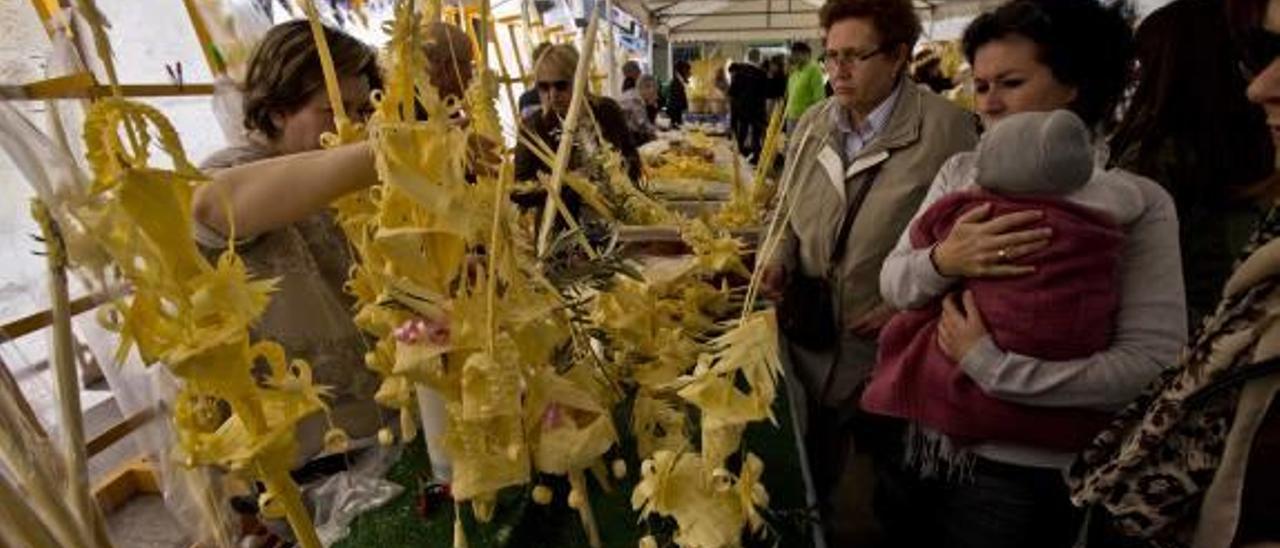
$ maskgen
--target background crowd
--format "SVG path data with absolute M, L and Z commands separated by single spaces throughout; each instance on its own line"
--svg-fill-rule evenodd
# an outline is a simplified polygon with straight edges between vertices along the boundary
M 1176 0 L 1133 28 L 1122 5 L 1105 6 L 1092 0 L 1010 0 L 971 22 L 960 45 L 972 79 L 952 83 L 935 54 L 915 52 L 922 25 L 909 0 L 829 0 L 820 11 L 821 50 L 796 41 L 786 62 L 754 52 L 722 71 L 733 136 L 742 155 L 758 160 L 770 102 L 784 101 L 791 184 L 783 244 L 764 269 L 764 293 L 777 304 L 793 405 L 803 416 L 809 462 L 824 526 L 836 545 L 1018 547 L 1235 545 L 1280 542 L 1280 477 L 1270 465 L 1280 458 L 1280 413 L 1272 403 L 1280 385 L 1280 218 L 1272 209 L 1277 193 L 1275 151 L 1280 125 L 1280 0 Z M 263 327 L 295 335 L 280 340 L 357 398 L 361 384 L 340 377 L 343 364 L 324 365 L 336 334 L 359 336 L 341 309 L 344 266 L 326 264 L 333 226 L 323 209 L 336 196 L 377 182 L 367 143 L 317 151 L 327 123 L 319 73 L 269 71 L 283 57 L 315 56 L 304 28 L 281 28 L 267 37 L 280 51 L 261 48 L 249 73 L 246 127 L 258 136 L 252 145 L 221 153 L 206 163 L 214 179 L 195 196 L 194 214 L 205 244 L 216 249 L 233 233 L 250 266 L 299 278 L 296 285 L 332 299 L 275 300 Z M 628 62 L 621 96 L 586 98 L 600 138 L 577 144 L 571 168 L 606 143 L 620 152 L 633 181 L 642 178 L 637 148 L 666 124 L 679 128 L 689 117 L 690 63 L 680 61 L 666 86 Z M 578 53 L 569 45 L 536 49 L 532 89 L 520 101 L 522 130 L 555 147 L 572 96 Z M 329 39 L 354 113 L 378 79 L 367 50 L 336 35 Z M 459 95 L 469 79 L 471 60 L 428 52 L 441 93 Z M 523 140 L 515 151 L 517 178 L 529 179 L 549 169 Z M 959 85 L 972 86 L 973 113 L 938 94 Z M 334 317 L 328 331 L 290 331 L 301 317 Z M 433 30 L 442 44 L 466 35 L 443 24 Z

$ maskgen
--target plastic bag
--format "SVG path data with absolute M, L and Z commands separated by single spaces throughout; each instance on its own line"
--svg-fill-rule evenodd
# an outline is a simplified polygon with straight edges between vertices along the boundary
M 324 546 L 331 546 L 346 537 L 350 531 L 350 523 L 359 515 L 372 509 L 379 507 L 398 496 L 404 491 L 404 487 L 382 478 L 398 458 L 400 451 L 398 447 L 386 448 L 375 445 L 372 449 L 365 451 L 348 471 L 344 471 L 304 487 L 304 493 L 307 503 L 313 507 L 317 533 Z
M 221 75 L 215 81 L 212 99 L 212 109 L 227 142 L 231 147 L 248 143 L 248 133 L 244 125 L 243 94 L 236 83 L 229 76 Z
M 212 100 L 212 108 L 221 128 L 227 143 L 233 146 L 246 143 L 247 133 L 244 127 L 243 96 L 239 88 L 245 77 L 253 49 L 261 38 L 273 25 L 268 3 L 266 10 L 255 0 L 225 0 L 218 2 L 204 1 L 196 4 L 201 16 L 205 21 L 212 43 L 204 46 L 213 49 L 215 58 L 223 64 L 224 73 L 216 75 Z
M 53 138 L 64 151 L 70 154 L 73 160 L 79 160 L 85 157 L 83 139 L 79 138 L 85 117 L 84 100 L 47 100 L 49 126 Z M 75 45 L 69 37 L 63 27 L 58 27 L 50 38 L 52 47 L 50 51 L 44 75 L 50 79 L 74 75 L 88 70 Z M 83 168 L 84 164 L 76 164 Z

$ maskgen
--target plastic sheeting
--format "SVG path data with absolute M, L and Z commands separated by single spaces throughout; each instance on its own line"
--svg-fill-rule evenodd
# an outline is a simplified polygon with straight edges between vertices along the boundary
M 87 236 L 75 233 L 76 222 L 67 213 L 65 205 L 78 199 L 86 192 L 88 180 L 70 155 L 22 115 L 12 103 L 0 102 L 0 150 L 5 151 L 38 197 L 49 205 L 65 234 L 74 261 L 77 247 L 76 239 Z M 179 523 L 190 525 L 189 535 L 192 539 L 224 545 L 229 534 L 231 521 L 215 489 L 216 483 L 207 471 L 189 469 L 174 461 L 167 448 L 173 446 L 173 433 L 167 420 L 153 420 L 137 432 L 137 440 L 147 453 L 154 455 L 159 469 L 166 506 Z M 76 322 L 81 328 L 81 335 L 104 365 L 103 371 L 121 410 L 126 415 L 146 410 L 161 418 L 167 416 L 167 401 L 174 392 L 173 382 L 162 368 L 146 368 L 133 355 L 121 365 L 112 364 L 109 357 L 117 342 L 116 335 L 87 322 Z M 76 272 L 90 287 L 102 289 L 110 284 L 96 273 Z
M 346 537 L 350 531 L 350 523 L 361 514 L 385 504 L 403 492 L 404 487 L 396 483 L 383 479 L 389 469 L 396 461 L 401 451 L 398 447 L 387 448 L 376 446 L 362 454 L 348 471 L 341 472 L 304 488 L 304 495 L 308 504 L 312 507 L 317 533 L 321 541 L 326 547 L 331 546 Z

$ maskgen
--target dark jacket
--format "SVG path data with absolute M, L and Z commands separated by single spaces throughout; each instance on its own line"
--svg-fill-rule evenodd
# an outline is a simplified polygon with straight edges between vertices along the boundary
M 666 111 L 674 126 L 680 126 L 683 122 L 683 116 L 687 112 L 689 107 L 685 83 L 678 74 L 672 78 L 669 85 Z
M 588 96 L 588 104 L 605 140 L 618 150 L 625 162 L 628 176 L 634 181 L 639 181 L 641 174 L 641 163 L 637 148 L 632 139 L 622 110 L 618 103 L 610 98 L 595 96 Z M 532 131 L 554 150 L 558 145 L 561 132 L 559 117 L 552 112 L 539 111 L 523 120 L 524 127 Z M 515 150 L 515 176 L 517 180 L 526 180 L 533 179 L 541 172 L 550 173 L 551 167 L 547 165 L 520 141 Z M 577 167 L 572 160 L 568 168 L 572 169 Z
M 520 111 L 519 116 L 523 117 L 527 109 L 539 108 L 541 104 L 540 101 L 540 97 L 536 88 L 531 87 L 520 95 L 518 99 L 517 107 Z
M 1170 192 L 1176 204 L 1182 256 L 1183 279 L 1186 283 L 1188 324 L 1192 329 L 1198 328 L 1202 320 L 1213 313 L 1240 251 L 1247 242 L 1252 231 L 1262 219 L 1263 211 L 1249 200 L 1237 197 L 1233 187 L 1240 188 L 1240 181 L 1227 181 L 1218 179 L 1198 152 L 1171 139 L 1154 137 L 1131 146 L 1112 158 L 1115 166 L 1152 179 Z M 1219 181 L 1219 184 L 1204 184 L 1204 181 Z
M 764 92 L 766 99 L 780 99 L 784 97 L 786 92 L 788 78 L 786 73 L 784 72 L 777 75 L 768 76 L 765 83 Z
M 768 87 L 768 77 L 764 70 L 752 63 L 734 63 L 729 67 L 730 77 L 730 83 L 728 93 L 731 103 L 731 108 L 734 113 L 745 113 L 749 116 L 753 115 L 762 117 L 765 110 L 766 94 Z

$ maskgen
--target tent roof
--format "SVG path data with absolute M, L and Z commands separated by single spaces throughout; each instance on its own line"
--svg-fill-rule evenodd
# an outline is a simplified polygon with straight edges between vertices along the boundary
M 615 4 L 636 15 L 658 33 L 666 33 L 670 42 L 707 41 L 768 41 L 818 38 L 820 31 L 817 24 L 817 14 L 823 0 L 615 0 Z M 958 18 L 969 18 L 986 8 L 998 4 L 998 0 L 913 0 L 927 26 L 932 22 Z

